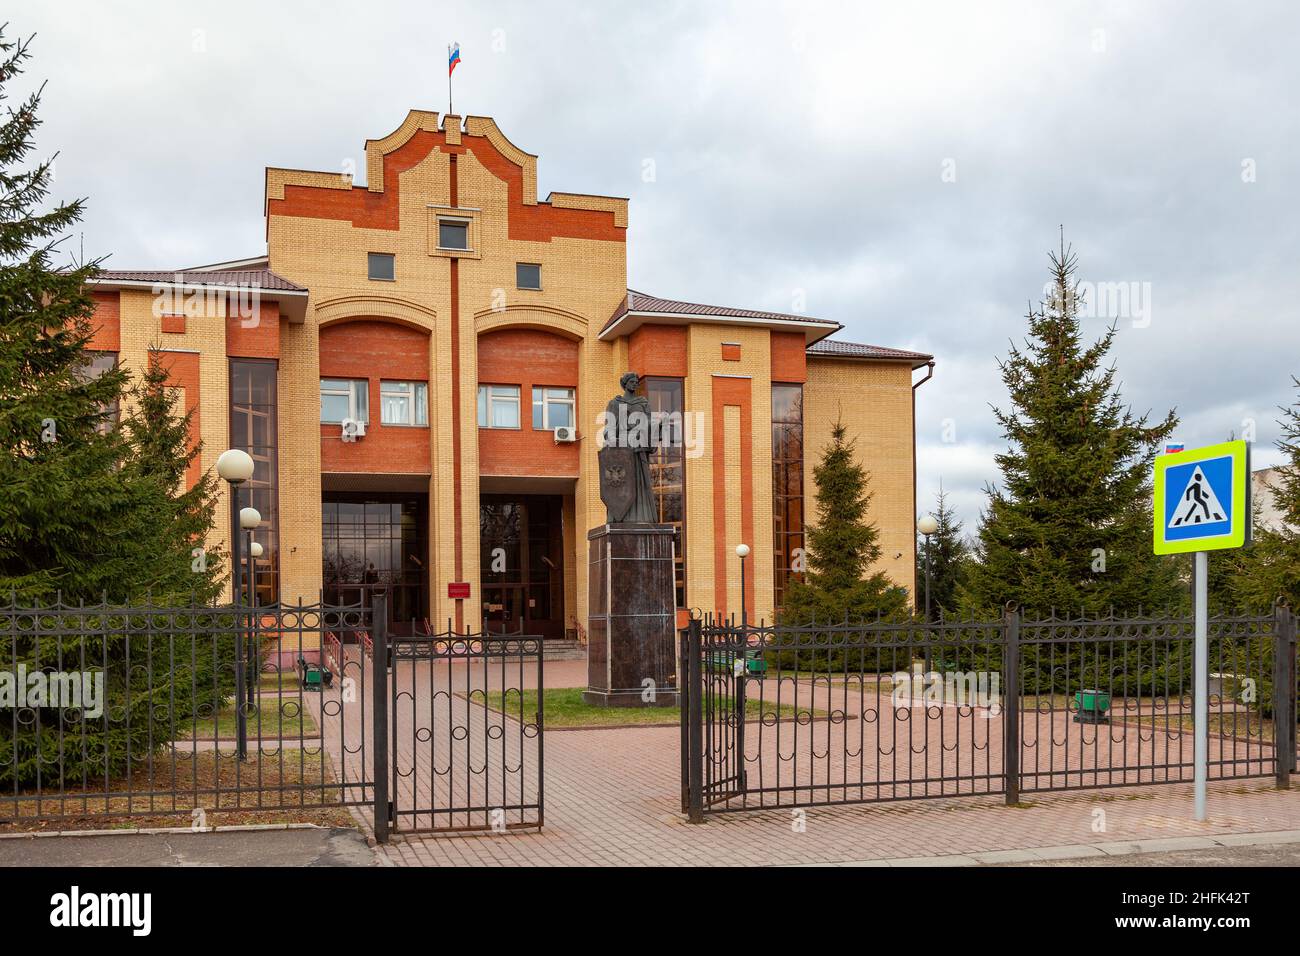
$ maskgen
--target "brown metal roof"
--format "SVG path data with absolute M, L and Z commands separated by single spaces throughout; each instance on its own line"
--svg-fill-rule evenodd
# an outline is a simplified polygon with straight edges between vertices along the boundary
M 828 340 L 824 339 L 810 345 L 806 350 L 808 356 L 858 359 L 882 361 L 910 361 L 915 368 L 933 361 L 933 356 L 925 353 L 859 343 Z
M 101 283 L 128 282 L 195 285 L 242 286 L 269 291 L 296 292 L 307 292 L 308 290 L 265 268 L 261 269 L 217 271 L 172 271 L 102 270 L 93 280 Z
M 748 318 L 762 320 L 792 321 L 812 324 L 838 326 L 837 322 L 800 315 L 695 303 L 668 299 L 630 290 L 601 331 L 606 331 L 629 312 Z

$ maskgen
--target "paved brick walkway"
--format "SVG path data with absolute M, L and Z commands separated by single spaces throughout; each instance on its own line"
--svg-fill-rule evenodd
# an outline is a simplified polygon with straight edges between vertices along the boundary
M 679 809 L 680 731 L 671 726 L 583 731 L 550 731 L 545 734 L 545 826 L 541 832 L 464 836 L 402 834 L 378 852 L 392 865 L 747 865 L 832 863 L 873 859 L 899 859 L 1167 837 L 1300 829 L 1300 793 L 1276 791 L 1268 779 L 1211 783 L 1210 819 L 1201 825 L 1191 821 L 1191 786 L 1184 783 L 1024 796 L 1027 807 L 1007 808 L 1001 795 L 947 797 L 795 811 L 788 808 L 710 815 L 702 825 L 688 825 Z M 418 791 L 443 787 L 433 769 L 497 762 L 502 754 L 513 766 L 518 753 L 508 734 L 486 751 L 431 748 L 419 732 L 431 683 L 439 721 L 472 725 L 472 740 L 489 739 L 460 694 L 447 694 L 441 678 L 425 683 L 417 671 L 402 678 L 418 705 L 397 712 L 399 767 L 414 771 L 399 784 L 399 799 L 409 806 Z M 580 664 L 547 665 L 547 686 L 574 686 L 582 683 Z M 1060 732 L 1094 734 L 1075 725 Z M 451 684 L 463 688 L 459 667 Z M 996 721 L 980 720 L 984 734 Z M 357 814 L 368 827 L 368 811 Z

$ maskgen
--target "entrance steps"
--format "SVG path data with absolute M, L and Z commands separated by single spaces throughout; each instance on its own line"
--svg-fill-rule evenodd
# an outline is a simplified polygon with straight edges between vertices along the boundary
M 543 640 L 543 661 L 573 661 L 586 659 L 586 647 L 575 640 Z

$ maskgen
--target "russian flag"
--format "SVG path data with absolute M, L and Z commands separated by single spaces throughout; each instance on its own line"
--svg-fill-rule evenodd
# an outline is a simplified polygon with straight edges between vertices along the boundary
M 1176 453 L 1184 451 L 1184 443 L 1180 442 L 1168 442 L 1165 446 L 1165 453 L 1168 454 Z
M 449 52 L 449 78 L 452 74 L 456 66 L 461 62 L 459 45 L 457 41 L 453 46 Z

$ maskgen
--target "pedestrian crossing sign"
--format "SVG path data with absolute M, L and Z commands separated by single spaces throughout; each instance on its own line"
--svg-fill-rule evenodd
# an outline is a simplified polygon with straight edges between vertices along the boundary
M 1159 456 L 1155 460 L 1154 491 L 1154 550 L 1157 555 L 1236 548 L 1249 542 L 1251 519 L 1248 442 L 1238 440 Z

